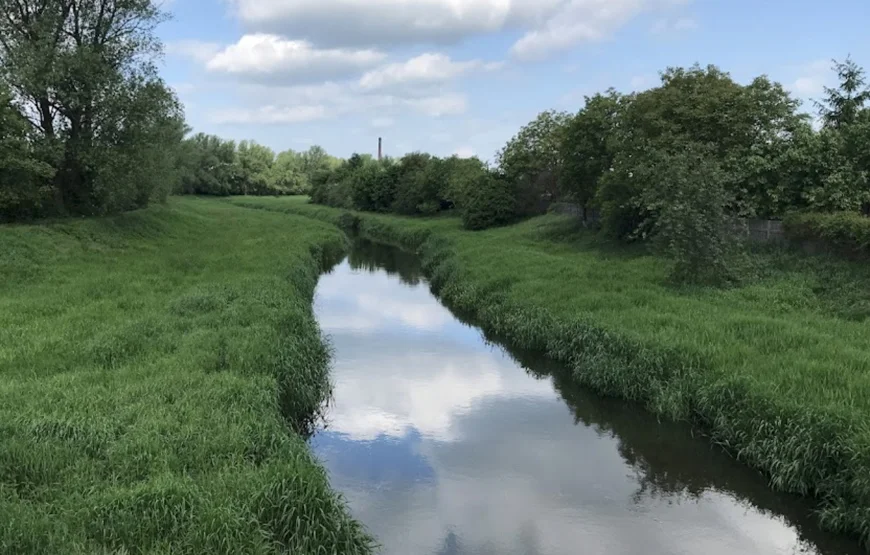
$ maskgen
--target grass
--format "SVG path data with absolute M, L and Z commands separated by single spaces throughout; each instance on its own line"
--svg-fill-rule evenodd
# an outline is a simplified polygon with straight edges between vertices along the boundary
M 870 269 L 831 257 L 807 257 L 783 251 L 754 253 L 755 279 L 732 289 L 677 288 L 667 285 L 670 263 L 638 249 L 616 248 L 573 226 L 568 217 L 544 216 L 508 227 L 478 232 L 463 231 L 455 218 L 422 219 L 355 213 L 355 227 L 371 238 L 392 242 L 420 251 L 433 288 L 450 306 L 475 315 L 485 328 L 522 348 L 537 350 L 570 366 L 575 381 L 603 394 L 641 402 L 660 417 L 690 421 L 741 460 L 766 474 L 773 488 L 819 499 L 819 523 L 826 529 L 856 535 L 870 551 L 870 321 L 867 316 Z M 234 199 L 230 202 L 254 208 L 306 215 L 346 226 L 349 217 L 340 210 L 309 205 L 302 199 Z
M 342 499 L 330 489 L 325 471 L 311 455 L 304 437 L 329 395 L 328 354 L 310 307 L 319 271 L 345 249 L 346 239 L 332 226 L 307 219 L 241 209 L 215 200 L 177 199 L 169 204 L 112 218 L 62 221 L 40 225 L 0 226 L 0 546 L 0 554 L 79 553 L 370 553 L 373 541 L 350 516 Z

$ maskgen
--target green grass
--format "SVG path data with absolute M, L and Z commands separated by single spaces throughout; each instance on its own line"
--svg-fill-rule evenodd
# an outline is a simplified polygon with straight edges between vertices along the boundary
M 319 271 L 346 247 L 346 239 L 332 226 L 307 219 L 241 209 L 216 200 L 180 199 L 158 207 L 107 219 L 68 220 L 39 225 L 0 226 L 0 554 L 80 553 L 369 553 L 372 541 L 349 515 L 343 500 L 330 489 L 325 471 L 311 455 L 304 437 L 329 395 L 328 353 L 310 308 Z
M 870 323 L 867 316 L 870 269 L 831 257 L 810 258 L 779 250 L 753 254 L 754 280 L 732 289 L 676 288 L 668 285 L 669 263 L 638 249 L 617 248 L 575 228 L 568 217 L 542 216 L 513 226 L 479 232 L 464 232 L 456 218 L 415 219 L 356 213 L 362 234 L 420 250 L 434 290 L 453 307 L 473 314 L 484 327 L 522 348 L 537 349 L 569 365 L 576 381 L 601 393 L 637 401 L 663 417 L 689 420 L 743 461 L 768 475 L 772 488 L 815 497 L 820 501 L 819 518 L 823 527 L 856 535 L 870 548 Z M 234 204 L 305 215 L 337 223 L 343 211 L 309 205 L 298 199 L 233 199 Z

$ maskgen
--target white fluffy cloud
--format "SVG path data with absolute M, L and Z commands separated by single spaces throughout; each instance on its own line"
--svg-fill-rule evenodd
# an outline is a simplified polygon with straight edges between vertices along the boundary
M 373 45 L 450 42 L 480 34 L 499 31 L 504 28 L 538 24 L 550 16 L 566 0 L 232 0 L 239 18 L 250 28 L 306 38 L 319 44 L 340 45 Z
M 530 60 L 543 58 L 555 52 L 565 50 L 579 43 L 602 40 L 632 19 L 644 12 L 665 8 L 684 3 L 690 0 L 564 0 L 559 6 L 541 26 L 532 28 L 513 45 L 511 52 L 517 59 Z
M 831 62 L 827 60 L 818 60 L 805 64 L 799 68 L 800 75 L 792 82 L 790 88 L 798 97 L 805 98 L 820 95 L 823 91 L 825 86 L 831 84 L 833 76 L 831 68 Z
M 474 70 L 490 70 L 497 69 L 502 64 L 494 63 L 486 63 L 480 60 L 460 61 L 453 61 L 448 56 L 438 53 L 426 53 L 403 62 L 392 63 L 365 73 L 360 81 L 360 86 L 365 90 L 378 90 L 396 86 L 438 83 L 448 81 Z
M 265 34 L 244 35 L 238 42 L 216 53 L 207 60 L 206 67 L 212 71 L 233 74 L 241 77 L 270 82 L 313 82 L 345 77 L 365 70 L 381 62 L 386 55 L 376 50 L 330 49 L 317 49 L 309 42 L 301 40 L 288 40 L 275 35 Z
M 249 29 L 302 38 L 323 46 L 358 46 L 447 43 L 455 42 L 471 37 L 506 30 L 517 30 L 527 32 L 513 47 L 513 54 L 522 59 L 539 58 L 582 42 L 601 39 L 644 11 L 685 3 L 692 0 L 231 0 L 237 15 Z

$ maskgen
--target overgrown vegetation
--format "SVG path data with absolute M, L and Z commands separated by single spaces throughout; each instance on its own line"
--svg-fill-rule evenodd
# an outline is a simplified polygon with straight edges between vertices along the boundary
M 578 227 L 569 217 L 543 216 L 516 225 L 474 233 L 464 232 L 456 218 L 407 218 L 357 212 L 355 224 L 362 235 L 421 252 L 432 288 L 452 307 L 476 317 L 486 329 L 518 347 L 539 351 L 569 366 L 574 380 L 601 393 L 641 402 L 661 417 L 689 420 L 742 461 L 766 474 L 773 489 L 814 497 L 820 502 L 818 520 L 825 529 L 857 535 L 870 550 L 870 438 L 867 423 L 870 412 L 870 357 L 866 348 L 870 307 L 866 285 L 870 269 L 832 256 L 806 257 L 780 250 L 751 253 L 754 265 L 762 270 L 752 284 L 726 289 L 666 286 L 670 265 L 659 257 L 621 246 Z M 354 214 L 308 204 L 301 199 L 233 199 L 235 203 L 261 209 L 300 214 L 335 223 Z
M 333 227 L 303 219 L 242 209 L 212 200 L 186 199 L 111 218 L 67 220 L 40 226 L 2 226 L 0 236 L 0 445 L 0 552 L 12 554 L 83 553 L 370 553 L 371 541 L 329 486 L 326 473 L 310 452 L 304 437 L 329 394 L 328 354 L 310 307 L 318 273 L 344 250 L 345 240 Z
M 500 225 L 543 212 L 553 200 L 579 203 L 582 213 L 598 213 L 603 233 L 627 241 L 649 241 L 675 261 L 672 277 L 682 281 L 709 283 L 714 275 L 723 282 L 740 276 L 721 274 L 721 269 L 733 267 L 740 244 L 739 218 L 780 218 L 793 211 L 870 213 L 870 109 L 863 70 L 850 59 L 834 64 L 841 81 L 837 88 L 829 88 L 818 106 L 825 125 L 818 131 L 811 126 L 810 116 L 799 112 L 799 103 L 780 85 L 762 75 L 744 86 L 716 67 L 669 68 L 662 73 L 660 86 L 627 95 L 611 90 L 586 98 L 585 106 L 574 115 L 547 110 L 519 131 L 498 154 L 495 167 L 489 168 L 479 160 L 440 159 L 420 152 L 378 162 L 360 154 L 318 177 L 312 189 L 313 202 L 344 208 L 422 216 L 455 209 L 470 230 Z
M 276 156 L 269 148 L 246 141 L 238 143 L 200 134 L 184 139 L 189 132 L 178 97 L 158 75 L 156 63 L 162 49 L 154 30 L 167 16 L 155 0 L 120 1 L 52 0 L 33 2 L 0 0 L 0 137 L 0 222 L 66 215 L 100 215 L 145 207 L 151 201 L 164 201 L 170 193 L 279 195 L 308 193 L 314 174 L 333 167 L 338 161 L 316 146 L 302 153 L 287 151 Z
M 834 213 L 795 213 L 787 216 L 784 223 L 791 236 L 805 240 L 820 240 L 824 242 L 823 247 L 832 246 L 847 254 L 867 256 L 870 252 L 870 218 L 851 212 L 836 212 Z
M 157 74 L 155 59 L 161 49 L 153 31 L 166 15 L 150 0 L 127 2 L 91 2 L 79 0 L 54 0 L 42 2 L 0 1 L 0 124 L 0 221 L 59 214 L 98 214 L 144 207 L 151 199 L 165 200 L 177 178 L 178 148 L 186 129 L 178 99 Z
M 183 141 L 180 147 L 182 153 L 179 170 L 178 193 L 224 196 L 233 195 L 293 195 L 310 193 L 313 180 L 319 172 L 326 171 L 338 165 L 339 160 L 327 154 L 322 147 L 314 146 L 303 152 L 288 150 L 276 154 L 269 148 L 251 141 L 242 141 L 237 144 L 233 141 L 223 140 L 216 136 L 199 133 Z

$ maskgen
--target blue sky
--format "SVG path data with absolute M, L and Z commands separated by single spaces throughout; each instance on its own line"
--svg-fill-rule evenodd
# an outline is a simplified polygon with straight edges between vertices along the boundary
M 830 60 L 851 54 L 858 63 L 870 67 L 870 3 L 866 0 L 401 0 L 165 0 L 173 18 L 158 29 L 166 49 L 161 73 L 183 100 L 188 120 L 194 129 L 232 139 L 252 139 L 277 150 L 302 150 L 316 143 L 342 158 L 354 152 L 376 152 L 378 136 L 383 136 L 385 152 L 393 156 L 420 149 L 440 155 L 477 155 L 487 161 L 523 125 L 544 109 L 575 111 L 582 107 L 584 96 L 611 86 L 625 92 L 655 85 L 660 70 L 668 66 L 717 64 L 743 83 L 760 74 L 768 74 L 802 99 L 819 98 L 823 86 L 831 83 Z

